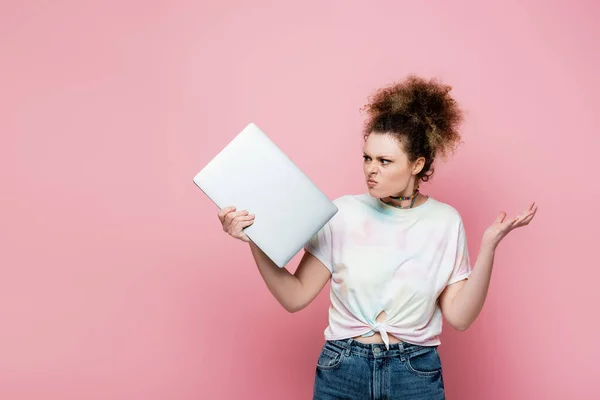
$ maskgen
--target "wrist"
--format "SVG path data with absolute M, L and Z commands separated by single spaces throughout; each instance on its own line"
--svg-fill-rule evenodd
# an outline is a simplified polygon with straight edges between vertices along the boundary
M 496 249 L 498 245 L 498 243 L 493 242 L 483 241 L 480 248 L 480 251 L 488 252 L 494 254 Z

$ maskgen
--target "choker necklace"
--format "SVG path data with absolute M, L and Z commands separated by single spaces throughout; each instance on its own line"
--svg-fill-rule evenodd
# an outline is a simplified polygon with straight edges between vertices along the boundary
M 388 196 L 391 198 L 395 200 L 400 200 L 402 201 L 407 200 L 411 200 L 415 198 L 419 193 L 418 187 L 411 196 L 404 197 Z
M 397 197 L 395 196 L 389 196 L 391 199 L 403 201 L 406 200 L 411 200 L 411 204 L 407 207 L 403 207 L 400 205 L 389 204 L 384 202 L 384 204 L 390 205 L 397 208 L 404 209 L 408 209 L 412 208 L 414 204 L 419 193 L 418 187 L 411 196 L 402 197 L 404 196 Z M 380 199 L 382 202 L 384 201 Z

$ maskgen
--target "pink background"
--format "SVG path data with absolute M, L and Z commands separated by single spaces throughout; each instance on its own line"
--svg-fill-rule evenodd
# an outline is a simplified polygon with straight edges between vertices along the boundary
M 600 6 L 594 1 L 441 1 L 336 1 L 289 2 L 95 1 L 4 1 L 0 6 L 0 113 L 2 194 L 0 212 L 0 399 L 254 399 L 310 399 L 315 366 L 327 321 L 328 287 L 307 309 L 288 315 L 269 293 L 256 268 L 247 244 L 229 238 L 220 228 L 216 208 L 191 181 L 193 177 L 248 121 L 256 122 L 329 197 L 366 191 L 361 168 L 361 108 L 373 90 L 413 72 L 452 83 L 455 95 L 467 113 L 463 145 L 453 159 L 439 163 L 433 182 L 423 187 L 425 193 L 456 206 L 463 216 L 474 261 L 483 231 L 502 209 L 514 216 L 535 199 L 540 208 L 532 226 L 512 233 L 499 248 L 488 299 L 480 318 L 463 334 L 445 325 L 441 348 L 448 399 L 599 399 L 598 264 L 598 144 Z M 293 272 L 301 254 L 289 263 Z

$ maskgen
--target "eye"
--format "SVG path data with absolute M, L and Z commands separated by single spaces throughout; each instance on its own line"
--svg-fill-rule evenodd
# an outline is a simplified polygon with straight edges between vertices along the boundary
M 388 163 L 392 161 L 385 159 L 380 160 L 383 161 L 381 162 L 385 164 L 387 161 Z
M 364 154 L 363 159 L 366 161 L 371 158 L 367 156 L 365 155 Z

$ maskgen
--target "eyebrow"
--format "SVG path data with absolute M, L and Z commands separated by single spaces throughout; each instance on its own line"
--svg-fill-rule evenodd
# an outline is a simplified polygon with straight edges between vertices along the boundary
M 393 156 L 387 155 L 383 154 L 385 155 L 381 155 L 376 158 L 381 159 L 383 158 L 386 159 L 393 159 Z M 372 157 L 369 154 L 363 151 L 363 155 L 370 157 Z

